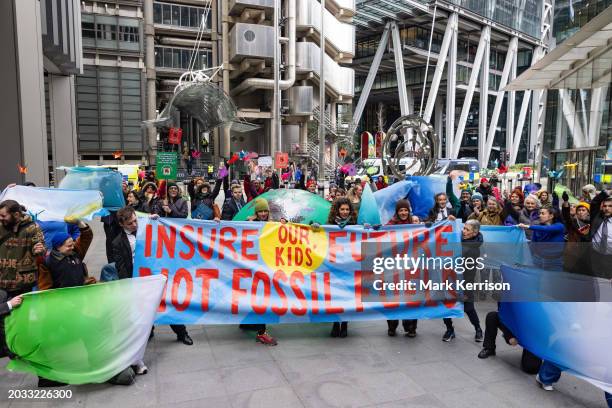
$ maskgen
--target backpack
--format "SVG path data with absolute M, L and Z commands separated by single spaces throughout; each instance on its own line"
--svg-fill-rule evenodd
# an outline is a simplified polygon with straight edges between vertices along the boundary
M 210 220 L 213 219 L 214 214 L 212 209 L 203 203 L 200 203 L 196 208 L 196 209 L 192 211 L 191 215 L 192 219 L 206 220 Z

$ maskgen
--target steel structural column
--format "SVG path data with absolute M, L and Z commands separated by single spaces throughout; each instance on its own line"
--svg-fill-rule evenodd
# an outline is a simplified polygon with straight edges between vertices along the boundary
M 398 27 L 396 23 L 392 21 L 391 26 L 392 42 L 393 46 L 396 74 L 401 116 L 406 115 L 409 113 L 407 92 L 406 87 L 405 75 L 403 57 L 403 48 Z
M 509 91 L 508 93 L 506 111 L 506 138 L 505 151 L 511 151 L 514 144 L 514 140 L 516 136 L 515 129 L 515 117 L 516 95 L 516 91 Z M 518 48 L 513 56 L 510 70 L 508 82 L 510 82 L 516 78 L 517 66 L 517 58 Z
M 503 89 L 507 84 L 512 65 L 518 44 L 518 37 L 513 37 L 510 41 L 503 71 L 491 119 L 491 122 L 489 126 L 485 149 L 483 153 L 483 162 L 480 166 L 487 167 L 489 160 L 492 147 L 495 136 L 499 116 L 503 102 L 505 93 Z
M 456 81 L 457 59 L 457 48 L 458 26 L 458 15 L 455 15 L 454 22 L 452 25 L 452 33 L 451 42 L 449 48 L 449 56 L 447 66 L 447 80 L 446 115 L 446 157 L 452 158 L 455 130 L 455 122 L 456 108 L 455 104 L 456 100 Z
M 457 13 L 452 13 L 449 17 L 437 62 L 428 97 L 426 107 L 423 114 L 423 118 L 426 123 L 430 121 L 437 95 L 450 45 L 457 26 L 458 17 Z
M 155 119 L 157 115 L 156 81 L 155 52 L 155 40 L 153 0 L 146 0 L 143 5 L 144 28 L 145 38 L 144 44 L 145 48 L 146 90 L 146 119 L 151 120 Z M 154 165 L 157 151 L 157 130 L 155 126 L 150 126 L 146 129 L 147 155 L 147 164 Z
M 464 101 L 453 144 L 453 149 L 451 157 L 455 158 L 458 156 L 464 133 L 465 128 L 471 105 L 475 88 L 479 75 L 485 50 L 485 48 L 489 48 L 490 38 L 490 26 L 485 26 L 482 31 L 474 61 Z
M 356 129 L 363 113 L 370 92 L 386 47 L 388 41 L 390 26 L 391 23 L 387 23 L 381 36 L 379 44 L 370 68 L 358 102 L 355 108 L 351 126 L 351 134 Z
M 481 169 L 484 166 L 484 154 L 486 146 L 486 137 L 488 126 L 488 107 L 489 85 L 489 75 L 490 53 L 490 41 L 485 43 L 480 76 L 480 91 L 479 114 L 478 141 L 478 158 Z
M 326 109 L 325 96 L 326 89 L 325 82 L 326 77 L 324 70 L 325 47 L 326 47 L 324 20 L 325 12 L 325 0 L 321 0 L 320 9 L 321 22 L 320 27 L 320 61 L 319 94 L 319 112 L 320 116 L 319 121 L 319 149 L 318 176 L 320 181 L 325 180 L 325 132 L 325 113 Z
M 271 157 L 275 158 L 275 152 L 282 150 L 281 141 L 281 130 L 280 107 L 280 88 L 279 84 L 280 76 L 280 51 L 279 32 L 280 28 L 279 25 L 281 4 L 281 0 L 274 0 L 273 21 L 274 32 L 273 41 L 274 45 L 273 56 L 273 74 L 274 84 L 272 94 L 273 94 L 272 109 L 272 117 L 270 129 L 270 135 L 269 152 Z
M 586 137 L 576 113 L 576 109 L 570 95 L 566 91 L 565 89 L 559 89 L 560 104 L 562 104 L 563 114 L 568 125 L 575 147 L 578 148 L 587 147 L 587 142 Z
M 442 142 L 444 138 L 444 129 L 443 112 L 444 108 L 441 100 L 437 98 L 434 107 L 434 112 L 435 114 L 434 119 L 435 125 L 434 123 L 434 128 L 438 136 L 439 142 L 439 146 L 442 146 Z M 442 158 L 443 156 L 441 147 L 438 151 L 438 158 Z
M 535 182 L 540 180 L 544 138 L 544 128 L 546 112 L 546 108 L 547 90 L 536 90 L 533 95 L 532 112 L 537 111 L 536 115 L 532 114 L 532 120 L 530 134 L 532 140 L 535 140 L 534 161 Z M 554 40 L 552 31 L 553 27 L 554 0 L 544 0 L 542 4 L 541 35 L 541 41 L 545 47 L 550 47 Z
M 560 99 L 560 95 L 558 95 L 558 99 L 556 116 L 555 133 L 555 140 L 554 149 L 563 149 L 567 148 L 567 128 L 565 125 L 565 120 L 563 116 L 562 103 Z
M 588 126 L 588 146 L 594 147 L 599 145 L 598 138 L 600 134 L 603 111 L 602 110 L 602 103 L 607 91 L 607 87 L 599 87 L 591 90 L 590 118 Z
M 532 91 L 527 89 L 524 93 L 517 123 L 514 135 L 512 146 L 510 150 L 510 154 L 509 165 L 515 165 L 516 161 L 525 121 L 531 98 Z M 543 48 L 539 45 L 534 51 L 531 64 L 531 67 L 542 58 L 544 54 Z

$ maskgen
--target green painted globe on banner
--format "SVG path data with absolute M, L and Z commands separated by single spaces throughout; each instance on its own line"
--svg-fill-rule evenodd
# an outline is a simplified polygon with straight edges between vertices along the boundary
M 284 218 L 293 223 L 308 224 L 312 222 L 322 224 L 327 224 L 327 218 L 330 210 L 331 204 L 323 198 L 317 195 L 304 190 L 294 189 L 276 189 L 263 194 L 257 197 L 267 199 L 270 209 L 270 217 L 275 220 Z M 255 198 L 240 210 L 233 219 L 235 221 L 245 221 L 249 216 L 254 215 Z

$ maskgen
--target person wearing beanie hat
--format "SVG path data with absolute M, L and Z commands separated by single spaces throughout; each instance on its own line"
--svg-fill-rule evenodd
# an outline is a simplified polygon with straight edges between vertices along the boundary
M 63 288 L 68 287 L 81 286 L 89 282 L 95 282 L 94 278 L 89 279 L 87 268 L 83 261 L 91 243 L 93 238 L 93 232 L 85 223 L 79 222 L 80 235 L 75 242 L 68 233 L 62 231 L 55 233 L 51 240 L 52 248 L 50 253 L 46 258 L 44 264 L 51 278 L 51 286 L 45 288 Z M 39 275 L 43 275 L 43 282 L 46 271 L 39 271 Z
M 466 222 L 466 221 L 473 211 L 471 203 L 472 194 L 468 185 L 461 190 L 460 200 L 460 204 L 459 209 L 457 213 L 457 218 L 461 218 L 462 222 Z
M 308 181 L 307 186 L 307 191 L 308 191 L 315 194 L 317 193 L 317 182 L 314 180 L 312 179 Z
M 166 185 L 167 192 L 166 197 L 158 201 L 158 207 L 156 211 L 157 214 L 162 217 L 175 218 L 187 218 L 188 212 L 188 206 L 186 201 L 181 197 L 181 193 L 178 185 L 174 182 L 168 182 Z
M 196 187 L 194 195 L 191 201 L 191 218 L 198 219 L 215 220 L 217 221 L 221 219 L 221 211 L 215 203 L 215 201 L 219 194 L 223 183 L 223 178 L 218 178 L 215 183 L 214 188 L 211 189 L 211 185 L 206 181 Z
M 412 224 L 411 207 L 410 202 L 405 199 L 401 199 L 396 204 L 395 214 L 387 224 L 388 225 L 397 225 Z M 402 319 L 402 325 L 407 337 L 416 337 L 417 319 Z M 399 320 L 387 320 L 388 326 L 388 335 L 392 337 L 396 335 L 396 331 L 399 324 Z
M 266 345 L 274 346 L 278 344 L 276 339 L 267 332 L 266 324 L 240 324 L 240 329 L 247 330 L 252 330 L 257 332 L 256 338 L 256 342 Z M 255 221 L 264 222 L 273 221 L 270 217 L 270 210 L 268 202 L 265 198 L 257 197 L 259 198 L 255 198 L 253 207 L 254 211 L 254 215 L 248 217 L 247 221 Z M 286 222 L 285 220 L 281 219 L 281 222 Z
M 152 214 L 156 212 L 158 204 L 158 199 L 156 198 L 157 188 L 156 184 L 152 182 L 146 182 L 141 189 L 141 195 L 140 199 L 141 205 L 141 211 L 150 214 Z

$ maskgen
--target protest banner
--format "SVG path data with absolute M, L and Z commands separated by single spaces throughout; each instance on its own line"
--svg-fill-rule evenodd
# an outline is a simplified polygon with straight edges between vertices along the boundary
M 448 255 L 448 247 L 460 241 L 459 223 L 444 222 L 428 227 L 421 225 L 410 225 L 398 227 L 384 227 L 379 230 L 365 230 L 360 226 L 348 226 L 343 229 L 335 226 L 327 226 L 314 230 L 307 225 L 251 222 L 217 222 L 176 219 L 140 219 L 136 246 L 134 276 L 163 274 L 169 279 L 158 311 L 157 324 L 226 324 L 283 323 L 457 317 L 463 316 L 462 304 L 454 298 L 436 302 L 425 296 L 425 301 L 364 301 L 362 294 L 362 278 L 367 271 L 362 271 L 362 242 L 392 242 L 407 253 L 427 252 L 431 256 Z M 407 279 L 418 279 L 420 273 Z

